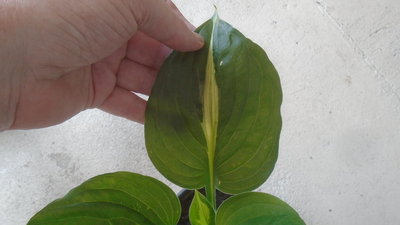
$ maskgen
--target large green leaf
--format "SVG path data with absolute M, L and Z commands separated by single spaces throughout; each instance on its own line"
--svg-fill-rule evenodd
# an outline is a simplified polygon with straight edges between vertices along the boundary
M 216 220 L 218 225 L 305 225 L 304 221 L 300 217 L 297 212 L 286 203 L 276 197 L 263 193 L 252 192 L 248 193 L 244 193 L 230 198 L 221 205 L 217 212 Z
M 132 225 L 176 225 L 179 219 L 181 210 L 179 201 L 174 192 L 161 182 L 153 178 L 132 173 L 126 172 L 118 172 L 116 173 L 106 174 L 95 177 L 85 182 L 69 192 L 66 196 L 51 203 L 38 213 L 29 221 L 28 225 Z
M 277 157 L 281 123 L 280 108 L 282 96 L 278 74 L 262 48 L 248 39 L 227 23 L 215 16 L 195 30 L 205 38 L 205 47 L 197 52 L 173 52 L 163 64 L 150 96 L 146 113 L 145 134 L 148 153 L 155 166 L 163 175 L 176 184 L 189 189 L 205 187 L 210 190 L 215 187 L 224 192 L 235 194 L 254 189 L 263 183 L 273 170 Z

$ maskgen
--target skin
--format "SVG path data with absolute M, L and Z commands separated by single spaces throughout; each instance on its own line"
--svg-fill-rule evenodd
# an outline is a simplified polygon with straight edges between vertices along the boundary
M 138 122 L 143 123 L 146 102 L 134 93 L 149 95 L 158 71 L 163 61 L 173 48 L 179 51 L 196 51 L 204 45 L 200 36 L 192 32 L 193 26 L 184 19 L 172 2 L 161 0 L 72 0 L 68 1 L 58 0 L 24 1 L 14 0 L 0 0 L 0 130 L 41 128 L 61 123 L 87 108 L 98 108 L 109 113 Z

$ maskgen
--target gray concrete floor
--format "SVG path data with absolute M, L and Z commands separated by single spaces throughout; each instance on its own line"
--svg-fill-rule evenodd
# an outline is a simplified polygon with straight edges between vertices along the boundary
M 264 48 L 280 73 L 284 94 L 284 101 L 282 110 L 284 123 L 281 140 L 280 155 L 276 168 L 271 177 L 259 190 L 275 194 L 296 208 L 308 225 L 385 225 L 400 224 L 400 131 L 400 0 L 221 0 L 216 2 L 221 17 L 236 27 Z M 0 134 L 0 225 L 24 225 L 33 214 L 54 199 L 63 196 L 68 190 L 93 176 L 103 173 L 121 170 L 126 170 L 153 176 L 167 182 L 176 192 L 180 189 L 164 180 L 152 165 L 146 155 L 142 126 L 95 110 L 90 110 L 82 113 L 62 125 L 40 130 L 4 132 Z M 213 14 L 212 1 L 186 0 L 176 0 L 177 5 L 193 24 L 199 25 Z

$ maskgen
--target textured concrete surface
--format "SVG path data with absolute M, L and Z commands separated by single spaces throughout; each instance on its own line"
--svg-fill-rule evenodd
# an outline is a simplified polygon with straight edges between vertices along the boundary
M 221 0 L 216 2 L 220 16 L 263 47 L 267 52 L 280 74 L 284 92 L 283 115 L 284 123 L 281 140 L 280 156 L 273 176 L 259 189 L 279 196 L 296 208 L 308 225 L 378 225 L 400 224 L 400 131 L 400 0 Z M 81 113 L 62 125 L 40 130 L 4 132 L 0 134 L 0 225 L 24 225 L 33 214 L 54 199 L 63 196 L 68 190 L 94 175 L 121 170 L 127 170 L 153 176 L 165 181 L 148 160 L 144 147 L 143 126 L 94 110 Z M 199 25 L 213 14 L 212 1 L 176 0 L 177 5 L 194 25 Z M 176 192 L 180 189 L 169 183 Z

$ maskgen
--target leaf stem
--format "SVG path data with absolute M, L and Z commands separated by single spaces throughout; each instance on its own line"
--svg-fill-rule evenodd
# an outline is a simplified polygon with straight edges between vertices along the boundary
M 213 176 L 215 174 L 212 174 L 212 178 L 210 175 L 210 179 L 209 184 L 206 185 L 205 189 L 206 193 L 206 197 L 213 209 L 216 210 L 216 191 Z

